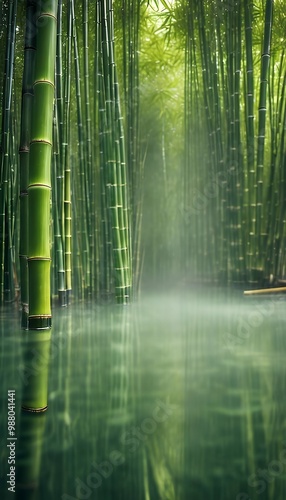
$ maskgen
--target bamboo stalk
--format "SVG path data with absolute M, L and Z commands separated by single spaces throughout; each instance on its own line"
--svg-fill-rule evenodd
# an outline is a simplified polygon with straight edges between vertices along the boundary
M 269 288 L 253 290 L 248 290 L 244 291 L 244 295 L 255 295 L 260 294 L 277 293 L 286 292 L 286 287 L 278 287 L 276 288 Z
M 12 300 L 13 286 L 14 281 L 13 270 L 14 265 L 13 260 L 12 242 L 11 227 L 12 228 L 10 207 L 11 203 L 11 181 L 12 183 L 11 147 L 12 133 L 11 124 L 13 81 L 15 48 L 16 26 L 17 0 L 14 2 L 10 1 L 8 7 L 8 23 L 6 41 L 2 107 L 2 116 L 0 170 L 0 303 Z
M 28 217 L 28 181 L 29 157 L 32 111 L 33 95 L 34 62 L 35 56 L 35 29 L 31 29 L 34 25 L 36 12 L 33 0 L 27 0 L 26 11 L 26 26 L 24 56 L 24 67 L 22 89 L 21 133 L 19 150 L 20 160 L 20 246 L 19 250 L 20 266 L 21 301 L 22 309 L 22 328 L 28 328 L 28 265 L 27 261 L 28 257 L 28 227 L 27 223 Z
M 86 148 L 85 155 L 86 153 L 85 166 L 85 176 L 87 180 L 87 188 L 88 192 L 87 194 L 89 202 L 87 218 L 88 244 L 89 249 L 88 254 L 88 266 L 89 270 L 88 289 L 88 293 L 91 295 L 93 291 L 94 283 L 93 268 L 94 250 L 94 240 L 92 228 L 92 220 L 94 220 L 94 213 L 92 213 L 93 208 L 92 183 L 93 174 L 92 169 L 93 162 L 92 153 L 91 126 L 90 94 L 89 63 L 89 14 L 90 6 L 88 0 L 84 0 L 82 5 L 83 13 L 83 36 L 84 54 L 83 58 L 84 76 L 84 101 L 85 105 L 84 109 L 85 113 L 85 128 Z
M 71 0 L 72 15 L 73 37 L 74 61 L 75 68 L 76 90 L 77 119 L 78 121 L 78 152 L 79 166 L 77 174 L 76 172 L 78 186 L 77 191 L 78 211 L 81 219 L 78 222 L 78 240 L 80 247 L 80 256 L 82 264 L 82 289 L 85 293 L 90 287 L 90 270 L 89 266 L 90 262 L 89 255 L 89 226 L 88 228 L 90 209 L 89 191 L 88 184 L 88 179 L 86 167 L 86 151 L 85 147 L 86 131 L 84 127 L 83 112 L 83 102 L 81 88 L 81 83 L 80 56 L 78 38 L 78 28 L 77 28 L 74 8 L 74 0 Z
M 256 191 L 256 210 L 257 214 L 256 221 L 256 236 L 257 240 L 256 253 L 257 251 L 256 259 L 257 261 L 263 247 L 262 235 L 264 228 L 263 197 L 263 178 L 264 170 L 265 152 L 266 130 L 267 97 L 267 92 L 269 76 L 270 54 L 271 37 L 273 17 L 273 0 L 267 0 L 266 3 L 264 25 L 263 48 L 261 59 L 260 82 L 260 90 L 258 116 L 257 158 L 257 168 Z
M 56 83 L 55 117 L 54 130 L 54 153 L 53 157 L 54 163 L 52 183 L 53 187 L 52 195 L 53 201 L 54 241 L 54 253 L 55 269 L 57 273 L 57 279 L 56 279 L 59 304 L 64 307 L 67 303 L 65 278 L 64 239 L 65 235 L 64 230 L 64 211 L 63 207 L 64 187 L 64 168 L 68 143 L 65 132 L 66 132 L 64 120 L 65 116 L 69 109 L 69 103 L 66 104 L 64 93 L 68 76 L 63 79 L 62 34 L 62 13 L 63 9 L 62 0 L 58 0 L 57 25 L 56 67 L 55 77 Z M 68 63 L 64 71 L 69 76 Z M 69 55 L 69 46 L 67 51 Z
M 29 297 L 28 332 L 25 352 L 26 356 L 25 362 L 29 369 L 34 360 L 30 352 L 38 354 L 39 358 L 36 368 L 29 376 L 28 382 L 25 386 L 22 401 L 22 408 L 27 411 L 38 412 L 47 409 L 47 389 L 51 326 L 50 260 L 50 203 L 51 181 L 51 154 L 52 150 L 54 86 L 57 24 L 57 0 L 50 0 L 44 3 L 39 1 L 36 5 L 39 13 L 36 25 L 36 47 L 34 81 L 33 87 L 34 91 L 30 145 L 28 184 L 28 265 Z
M 102 90 L 104 101 L 100 107 L 100 116 L 102 128 L 102 147 L 103 173 L 107 198 L 103 201 L 107 208 L 108 222 L 111 239 L 111 245 L 113 261 L 113 278 L 116 300 L 120 303 L 126 303 L 130 300 L 131 282 L 130 270 L 131 266 L 130 256 L 129 221 L 127 190 L 127 182 L 125 158 L 123 129 L 121 122 L 122 118 L 120 108 L 119 96 L 114 53 L 114 42 L 113 9 L 112 2 L 104 0 L 98 2 L 101 43 L 100 52 L 101 56 L 102 82 Z M 106 110 L 103 116 L 101 110 Z
M 255 167 L 254 163 L 255 159 L 254 116 L 254 80 L 253 57 L 253 38 L 252 33 L 253 29 L 252 25 L 253 21 L 253 4 L 252 0 L 244 0 L 244 12 L 246 63 L 246 87 L 245 91 L 246 97 L 246 104 L 245 108 L 246 116 L 246 127 L 247 155 L 246 186 L 245 193 L 246 215 L 247 221 L 246 228 L 248 239 L 246 249 L 246 264 L 249 281 L 251 278 L 250 269 L 254 267 L 254 244 L 253 237 L 255 233 L 255 228 L 254 224 L 255 220 L 255 194 L 254 190 L 255 180 Z
M 64 256 L 65 278 L 65 288 L 66 304 L 70 304 L 72 289 L 72 208 L 71 185 L 71 170 L 70 147 L 70 140 L 71 134 L 70 130 L 71 108 L 70 102 L 71 98 L 71 66 L 72 44 L 72 38 L 74 26 L 73 5 L 72 1 L 69 1 L 68 5 L 67 22 L 67 27 L 68 35 L 66 56 L 64 100 L 65 105 L 63 122 L 63 142 L 62 146 L 63 150 L 63 166 L 64 172 L 63 195 L 63 210 L 64 222 L 63 226 Z
M 55 118 L 53 130 L 53 144 L 54 142 L 53 152 L 52 185 L 53 185 L 52 196 L 53 200 L 52 209 L 53 223 L 54 221 L 53 232 L 53 238 L 54 244 L 52 248 L 53 253 L 52 256 L 52 261 L 54 261 L 55 269 L 57 276 L 53 275 L 56 285 L 57 283 L 57 292 L 60 306 L 67 306 L 66 296 L 65 279 L 64 256 L 62 226 L 60 223 L 60 218 L 59 213 L 62 209 L 62 198 L 59 193 L 59 189 L 62 185 L 58 181 L 59 176 L 61 159 L 59 137 L 59 131 L 60 125 L 56 105 L 54 109 Z

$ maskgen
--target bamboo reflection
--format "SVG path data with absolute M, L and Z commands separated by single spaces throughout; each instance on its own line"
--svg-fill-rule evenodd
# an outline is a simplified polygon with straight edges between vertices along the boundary
M 39 498 L 38 491 L 40 479 L 41 463 L 43 440 L 45 430 L 46 418 L 46 414 L 44 413 L 38 414 L 22 411 L 20 417 L 20 431 L 17 446 L 18 453 L 16 463 L 16 500 L 36 500 Z
M 77 307 L 73 310 L 61 309 L 54 327 L 50 353 L 49 410 L 46 415 L 47 424 L 43 432 L 39 421 L 26 419 L 27 425 L 22 423 L 23 415 L 42 418 L 43 414 L 23 412 L 19 444 L 19 472 L 15 482 L 22 484 L 24 475 L 28 477 L 21 498 L 35 500 L 57 498 L 68 500 L 87 495 L 98 500 L 129 499 L 207 499 L 272 500 L 286 497 L 284 480 L 286 463 L 285 414 L 282 395 L 285 389 L 285 366 L 284 353 L 286 348 L 284 304 L 278 301 L 274 304 L 233 299 L 231 294 L 215 298 L 211 290 L 202 301 L 190 295 L 178 305 L 167 299 L 156 304 L 134 305 L 122 310 L 118 307 Z M 26 358 L 26 367 L 14 388 L 20 400 L 19 380 L 23 383 L 23 398 L 32 393 L 38 400 L 44 384 L 36 379 L 39 359 L 47 363 L 47 344 L 41 355 L 36 343 L 31 340 Z M 19 364 L 17 349 L 12 353 L 10 348 L 12 335 L 3 335 L 3 356 L 9 361 L 3 381 L 5 387 Z M 30 383 L 29 390 L 25 386 L 25 375 Z
M 51 330 L 46 330 L 42 331 L 23 331 L 24 336 L 22 346 L 22 357 L 23 363 L 20 373 L 20 378 L 22 386 L 22 395 L 21 399 L 22 409 L 19 423 L 16 428 L 19 429 L 19 438 L 17 444 L 16 477 L 16 498 L 20 500 L 36 500 L 38 497 L 38 489 L 40 481 L 40 476 L 42 449 L 46 418 L 45 412 L 48 402 L 48 379 L 51 337 Z
M 49 468 L 49 475 L 46 470 L 46 476 L 50 476 L 49 484 L 58 484 L 57 477 L 61 477 L 63 486 L 67 485 L 68 481 L 68 476 L 78 458 L 76 452 L 71 453 L 74 441 L 75 427 L 78 421 L 78 416 L 73 413 L 71 407 L 74 394 L 74 380 L 72 374 L 72 368 L 73 364 L 72 355 L 76 341 L 72 324 L 73 317 L 71 310 L 65 308 L 59 310 L 59 315 L 54 332 L 51 345 L 51 361 L 53 368 L 51 375 L 49 400 L 50 400 L 49 416 L 45 436 L 45 441 L 50 455 L 56 460 L 57 456 L 61 456 L 61 460 L 57 461 L 57 468 Z M 49 490 L 48 495 L 59 495 L 58 491 L 55 487 L 55 491 Z M 78 317 L 77 328 L 80 328 L 80 317 Z
M 47 410 L 48 398 L 48 376 L 51 334 L 51 330 L 44 330 L 42 331 L 24 331 L 23 354 L 24 367 L 21 374 L 23 386 L 22 403 L 22 408 L 27 411 L 34 412 L 39 412 Z
M 285 346 L 283 322 L 274 335 L 273 328 L 273 317 L 267 316 L 266 308 L 260 318 L 256 309 L 256 324 L 254 314 L 254 303 L 248 310 L 243 302 L 228 305 L 224 314 L 212 312 L 211 317 L 207 305 L 204 315 L 194 310 L 186 317 L 185 332 L 185 385 L 184 492 L 199 500 L 210 498 L 246 500 L 263 498 L 271 500 L 285 497 L 285 483 L 282 479 L 282 470 L 285 466 L 280 459 L 283 453 L 283 433 L 285 414 L 277 399 L 276 387 L 284 387 L 285 369 L 277 355 L 273 359 L 273 353 L 282 348 L 281 339 Z M 275 314 L 277 323 L 280 312 L 278 307 Z M 226 337 L 231 343 L 225 344 Z
M 145 310 L 142 311 L 140 331 L 141 377 L 142 391 L 138 405 L 140 413 L 140 429 L 144 432 L 140 461 L 141 498 L 160 498 L 168 500 L 174 500 L 181 497 L 182 487 L 180 480 L 183 465 L 182 458 L 182 449 L 184 438 L 182 431 L 182 400 L 183 396 L 182 375 L 182 350 L 181 346 L 182 324 L 182 308 L 175 306 L 173 301 L 167 302 L 162 303 L 158 302 L 156 309 L 148 307 L 147 314 L 151 315 L 148 322 L 148 333 L 142 319 L 145 315 Z M 155 344 L 153 338 L 157 339 Z
M 137 334 L 130 309 L 112 308 L 105 316 L 106 341 L 105 356 L 106 371 L 105 387 L 106 393 L 105 422 L 102 422 L 104 431 L 104 441 L 101 445 L 97 456 L 107 457 L 112 464 L 114 478 L 106 479 L 101 486 L 100 498 L 114 498 L 118 488 L 127 495 L 135 493 L 138 480 L 138 465 L 140 458 L 140 453 L 130 457 L 122 445 L 122 437 L 136 423 L 135 404 L 136 396 L 138 396 L 138 381 L 134 369 L 134 354 L 136 357 L 136 349 L 134 345 Z M 113 460 L 117 456 L 117 462 Z

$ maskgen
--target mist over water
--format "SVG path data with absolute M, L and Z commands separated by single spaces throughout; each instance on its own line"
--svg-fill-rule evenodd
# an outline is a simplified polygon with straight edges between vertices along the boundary
M 21 480 L 17 498 L 44 499 L 128 499 L 225 499 L 244 500 L 256 498 L 281 499 L 285 496 L 286 447 L 284 402 L 285 382 L 285 306 L 282 296 L 260 300 L 243 298 L 242 291 L 200 286 L 171 293 L 143 294 L 137 302 L 124 308 L 117 306 L 75 305 L 70 309 L 55 309 L 50 357 L 48 411 L 43 415 L 27 415 L 19 410 L 23 383 L 19 319 L 4 311 L 1 316 L 2 351 L 1 356 L 2 387 L 1 398 L 1 427 L 4 431 L 2 439 L 6 440 L 7 406 L 7 390 L 16 389 L 18 476 Z M 7 453 L 3 445 L 1 457 L 1 498 L 10 498 L 6 487 Z

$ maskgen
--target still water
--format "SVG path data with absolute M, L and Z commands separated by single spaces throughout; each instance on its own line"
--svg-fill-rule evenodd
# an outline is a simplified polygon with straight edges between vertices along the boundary
M 76 305 L 68 309 L 54 309 L 49 375 L 49 406 L 47 412 L 37 415 L 21 412 L 22 374 L 23 364 L 19 318 L 13 309 L 2 309 L 0 318 L 1 344 L 0 368 L 1 372 L 1 451 L 1 499 L 46 500 L 122 499 L 131 500 L 246 500 L 261 499 L 282 500 L 286 498 L 286 297 L 243 298 L 242 292 L 215 288 L 201 288 L 176 295 L 166 294 L 149 296 L 128 307 L 110 306 Z M 8 491 L 7 402 L 8 389 L 16 389 L 16 493 Z

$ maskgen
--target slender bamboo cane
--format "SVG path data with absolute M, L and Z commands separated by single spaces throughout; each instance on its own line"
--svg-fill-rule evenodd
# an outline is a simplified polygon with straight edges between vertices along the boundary
M 60 175 L 58 175 L 61 169 L 60 162 L 61 164 L 60 142 L 59 135 L 60 124 L 57 111 L 57 107 L 55 104 L 54 109 L 54 115 L 55 117 L 53 131 L 53 145 L 54 143 L 53 151 L 52 174 L 52 184 L 53 188 L 52 195 L 53 202 L 52 207 L 52 215 L 54 224 L 53 229 L 54 229 L 53 238 L 54 244 L 52 247 L 52 260 L 55 264 L 55 270 L 57 274 L 57 279 L 56 280 L 53 271 L 52 275 L 55 279 L 59 302 L 61 306 L 67 306 L 65 283 L 64 255 L 63 242 L 62 226 L 60 223 L 61 217 L 58 215 L 62 208 L 62 197 L 59 193 L 61 186 L 61 182 L 58 181 Z
M 275 288 L 268 288 L 252 290 L 248 290 L 244 291 L 244 295 L 253 295 L 260 294 L 277 293 L 286 292 L 286 287 L 277 287 Z
M 83 102 L 81 88 L 81 84 L 80 57 L 76 22 L 74 8 L 74 1 L 72 0 L 71 3 L 72 12 L 73 34 L 74 62 L 75 68 L 76 90 L 77 117 L 78 123 L 78 148 L 79 170 L 77 174 L 77 181 L 78 187 L 77 196 L 77 200 L 79 208 L 79 215 L 82 219 L 78 221 L 78 240 L 80 244 L 80 249 L 82 265 L 82 276 L 83 280 L 82 284 L 82 288 L 85 292 L 90 289 L 90 270 L 89 265 L 90 261 L 89 256 L 89 239 L 88 218 L 90 211 L 90 206 L 88 182 L 86 167 L 86 151 L 84 146 L 85 142 L 85 132 L 83 116 Z
M 132 262 L 133 292 L 137 294 L 140 280 L 140 264 L 141 242 L 142 200 L 143 192 L 142 185 L 143 169 L 144 163 L 140 155 L 139 133 L 140 135 L 139 124 L 140 101 L 139 92 L 139 64 L 140 42 L 140 23 L 141 3 L 137 0 L 128 1 L 122 0 L 121 10 L 123 45 L 123 81 L 125 121 L 126 125 L 125 130 L 126 164 L 128 174 L 131 222 L 130 231 L 130 237 L 133 243 Z
M 270 53 L 271 37 L 273 17 L 273 0 L 267 0 L 266 3 L 264 25 L 263 48 L 261 59 L 260 82 L 260 90 L 258 116 L 258 127 L 257 150 L 257 172 L 256 195 L 256 207 L 257 211 L 256 224 L 256 235 L 257 239 L 256 254 L 256 260 L 262 264 L 261 259 L 262 246 L 263 244 L 262 235 L 264 228 L 263 199 L 263 179 L 264 167 L 265 145 L 266 131 L 267 93 L 270 58 Z
M 72 50 L 73 20 L 73 4 L 70 0 L 68 4 L 68 37 L 66 57 L 66 67 L 65 90 L 64 102 L 65 102 L 64 120 L 63 141 L 62 145 L 63 149 L 64 183 L 64 224 L 63 228 L 64 238 L 64 249 L 65 281 L 66 301 L 68 305 L 70 301 L 72 290 L 72 249 L 71 245 L 72 237 L 71 223 L 72 219 L 71 200 L 71 170 L 69 149 L 70 141 L 70 109 L 71 87 L 71 60 Z
M 89 0 L 83 0 L 83 33 L 84 55 L 83 59 L 84 73 L 84 90 L 85 112 L 86 145 L 86 170 L 85 174 L 87 179 L 88 192 L 89 206 L 89 210 L 87 226 L 88 232 L 89 256 L 89 261 L 88 265 L 90 274 L 89 281 L 89 293 L 92 294 L 94 284 L 93 269 L 93 260 L 96 256 L 94 254 L 94 238 L 92 228 L 92 222 L 93 218 L 92 211 L 92 202 L 93 198 L 91 189 L 92 187 L 92 180 L 93 176 L 92 167 L 93 162 L 92 153 L 91 128 L 90 94 L 89 62 Z
M 254 222 L 255 220 L 255 201 L 254 196 L 255 174 L 255 147 L 254 124 L 254 80 L 253 57 L 253 38 L 252 33 L 253 29 L 252 25 L 253 21 L 253 4 L 252 0 L 244 0 L 244 15 L 245 37 L 246 77 L 246 104 L 245 108 L 247 116 L 246 117 L 246 133 L 247 155 L 247 173 L 246 175 L 247 185 L 245 193 L 247 200 L 246 202 L 247 210 L 246 214 L 248 222 L 247 227 L 248 239 L 246 252 L 248 275 L 248 280 L 251 280 L 250 269 L 254 267 L 254 250 L 253 239 L 255 232 Z
M 277 105 L 278 102 L 284 103 L 283 95 L 284 87 L 281 96 L 280 92 L 281 88 L 281 80 L 284 56 L 283 50 L 279 63 L 276 59 L 275 54 L 271 57 L 270 64 L 270 73 L 269 78 L 271 83 L 268 87 L 268 108 L 270 139 L 270 155 L 268 157 L 270 162 L 265 203 L 267 207 L 265 214 L 265 230 L 267 237 L 267 244 L 264 251 L 265 271 L 266 276 L 272 275 L 277 276 L 277 264 L 279 248 L 279 241 L 281 237 L 281 224 L 279 220 L 284 218 L 282 206 L 280 205 L 283 201 L 279 199 L 279 192 L 282 188 L 284 182 L 283 175 L 279 167 L 281 160 L 277 162 L 277 154 L 279 150 L 279 138 L 283 136 L 283 127 L 281 130 L 281 125 L 283 122 L 282 110 L 284 105 Z M 277 77 L 276 70 L 279 67 Z
M 96 17 L 97 24 L 96 49 L 96 66 L 97 70 L 96 77 L 97 105 L 99 136 L 99 152 L 100 174 L 100 205 L 101 227 L 100 256 L 100 272 L 101 292 L 108 296 L 111 294 L 111 279 L 110 275 L 112 266 L 112 254 L 111 250 L 112 246 L 111 241 L 111 231 L 107 213 L 106 180 L 105 175 L 106 171 L 105 166 L 106 162 L 107 146 L 106 134 L 107 128 L 107 123 L 105 107 L 105 93 L 103 67 L 101 52 L 101 9 L 99 1 L 97 2 Z
M 11 142 L 11 115 L 14 63 L 16 24 L 17 2 L 10 1 L 8 7 L 8 24 L 6 42 L 5 57 L 4 80 L 2 106 L 3 108 L 2 117 L 0 171 L 0 302 L 12 300 L 12 290 L 10 286 L 13 282 L 13 255 L 11 241 L 11 220 L 9 220 L 9 212 L 11 200 L 10 198 L 12 177 L 10 148 Z
M 64 239 L 63 208 L 63 203 L 64 189 L 63 185 L 64 179 L 64 168 L 67 145 L 67 140 L 65 136 L 64 121 L 64 115 L 68 107 L 64 103 L 64 92 L 63 88 L 67 78 L 63 81 L 62 32 L 62 13 L 63 7 L 62 0 L 58 0 L 57 25 L 56 69 L 55 77 L 56 83 L 56 94 L 55 117 L 56 117 L 54 129 L 55 143 L 53 159 L 54 159 L 54 177 L 52 197 L 54 202 L 53 207 L 55 258 L 55 267 L 57 271 L 57 287 L 59 302 L 60 306 L 65 306 L 67 302 L 65 279 Z M 68 67 L 65 72 L 68 74 Z M 69 54 L 69 46 L 67 50 Z

